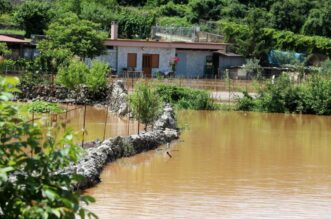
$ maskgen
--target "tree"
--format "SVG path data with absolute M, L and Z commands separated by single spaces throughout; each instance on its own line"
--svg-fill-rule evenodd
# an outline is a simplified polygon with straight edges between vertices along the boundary
M 282 30 L 288 30 L 292 31 L 296 33 L 299 33 L 308 15 L 310 10 L 313 6 L 313 2 L 309 0 L 283 0 L 275 3 L 271 8 L 272 18 L 272 22 L 275 28 Z
M 83 2 L 81 8 L 80 18 L 94 22 L 100 24 L 103 30 L 108 31 L 110 27 L 111 22 L 114 20 L 114 15 L 110 9 L 101 4 L 92 2 Z
M 223 0 L 222 3 L 224 5 L 221 9 L 221 17 L 224 18 L 224 17 L 232 19 L 230 18 L 232 18 L 236 19 L 245 17 L 247 13 L 247 9 L 246 5 L 240 3 L 236 0 Z
M 53 18 L 53 14 L 51 10 L 51 4 L 47 2 L 43 1 L 42 2 L 38 1 L 24 1 L 21 5 L 20 4 L 15 12 L 15 18 L 18 24 L 25 30 L 27 38 L 28 37 L 30 37 L 32 33 L 33 34 L 43 34 L 52 18 Z
M 306 20 L 302 29 L 303 34 L 310 35 L 318 35 L 322 36 L 331 37 L 331 7 L 329 4 L 325 4 L 325 7 L 318 9 L 312 9 L 310 12 L 308 19 Z
M 146 131 L 148 125 L 153 123 L 156 119 L 160 113 L 161 107 L 161 103 L 160 98 L 155 91 L 155 90 L 150 87 L 150 86 L 143 82 L 138 82 L 135 86 L 134 92 L 129 96 L 129 100 L 131 109 L 134 116 L 138 121 L 143 123 L 144 125 L 145 123 L 145 129 Z
M 79 190 L 74 192 L 73 187 L 81 180 L 80 176 L 61 173 L 61 171 L 71 163 L 77 161 L 82 152 L 80 148 L 72 143 L 72 135 L 67 133 L 59 143 L 55 143 L 54 138 L 47 136 L 43 136 L 40 129 L 32 124 L 21 119 L 17 112 L 17 108 L 10 101 L 13 97 L 12 92 L 19 92 L 15 87 L 19 79 L 5 79 L 1 78 L 0 81 L 0 175 L 0 218 L 75 218 L 76 214 L 83 218 L 87 216 L 96 218 L 96 216 L 81 206 L 82 202 L 88 204 L 94 201 L 92 197 L 80 194 Z
M 77 15 L 71 13 L 67 13 L 61 18 L 50 24 L 48 29 L 46 33 L 46 43 L 48 43 L 48 49 L 66 49 L 70 51 L 74 55 L 76 55 L 83 59 L 86 58 L 92 58 L 96 56 L 101 55 L 104 51 L 104 41 L 107 36 L 107 34 L 99 30 L 100 25 L 94 23 L 86 20 L 79 19 Z
M 131 38 L 147 38 L 149 37 L 151 32 L 151 28 L 155 23 L 155 12 L 154 12 L 150 10 L 139 10 L 132 8 L 125 8 L 117 15 L 116 19 L 118 22 L 119 28 L 119 32 L 122 37 Z
M 10 12 L 12 10 L 12 6 L 10 1 L 8 0 L 0 0 L 0 12 L 1 14 L 4 13 Z
M 236 43 L 233 47 L 237 52 L 249 58 L 256 58 L 261 60 L 261 64 L 265 64 L 267 59 L 267 55 L 272 47 L 270 45 L 269 38 L 265 37 L 263 26 L 264 27 L 268 21 L 268 16 L 265 10 L 258 8 L 254 8 L 250 10 L 246 19 L 248 26 L 247 32 L 243 34 L 237 39 L 236 38 Z
M 189 20 L 193 23 L 198 23 L 200 19 L 201 20 L 215 20 L 220 18 L 221 2 L 221 0 L 194 0 L 190 1 L 189 6 L 191 9 L 191 15 L 189 15 Z

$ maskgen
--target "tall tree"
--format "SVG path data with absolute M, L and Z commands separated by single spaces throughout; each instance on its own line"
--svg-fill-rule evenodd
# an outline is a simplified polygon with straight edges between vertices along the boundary
M 323 8 L 317 9 L 312 9 L 307 20 L 306 20 L 302 29 L 303 34 L 312 35 L 318 35 L 322 36 L 331 37 L 331 5 L 329 4 L 325 4 Z
M 105 48 L 103 44 L 107 36 L 108 35 L 100 30 L 100 25 L 94 23 L 86 20 L 79 19 L 77 15 L 72 13 L 67 13 L 57 20 L 49 25 L 49 28 L 46 33 L 46 43 L 48 43 L 48 46 L 43 45 L 48 49 L 65 49 L 70 51 L 74 55 L 76 55 L 82 58 L 92 58 L 99 55 L 103 53 Z
M 21 5 L 20 4 L 15 12 L 15 18 L 18 24 L 25 30 L 27 38 L 28 37 L 30 37 L 32 33 L 33 34 L 43 34 L 52 18 L 53 18 L 53 14 L 51 10 L 51 4 L 48 2 L 30 1 L 24 1 Z

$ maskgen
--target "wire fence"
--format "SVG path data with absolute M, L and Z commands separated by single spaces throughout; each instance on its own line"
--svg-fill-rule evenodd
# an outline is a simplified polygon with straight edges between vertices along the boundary
M 65 130 L 69 129 L 78 134 L 75 139 L 75 142 L 83 147 L 87 147 L 94 146 L 90 144 L 98 140 L 103 141 L 108 138 L 120 135 L 129 135 L 137 132 L 137 123 L 128 117 L 121 118 L 109 112 L 109 105 L 101 108 L 97 108 L 87 105 L 78 105 L 66 104 L 62 106 L 65 111 L 58 113 L 38 113 L 32 112 L 28 115 L 30 119 L 26 122 L 33 124 L 39 124 L 45 133 L 49 127 L 50 128 L 55 131 L 54 136 L 61 136 Z

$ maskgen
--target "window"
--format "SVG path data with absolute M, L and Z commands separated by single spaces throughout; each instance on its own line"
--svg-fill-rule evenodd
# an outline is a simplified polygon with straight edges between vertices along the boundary
M 152 68 L 159 68 L 159 54 L 153 54 L 151 55 L 152 57 Z
M 137 61 L 137 54 L 135 53 L 128 53 L 127 67 L 136 67 Z

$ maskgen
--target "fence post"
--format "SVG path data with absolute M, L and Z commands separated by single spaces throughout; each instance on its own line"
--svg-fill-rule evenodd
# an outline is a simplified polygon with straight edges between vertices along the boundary
M 84 116 L 83 120 L 84 118 L 83 123 L 83 129 L 82 144 L 82 148 L 84 146 L 84 142 L 85 132 L 86 118 L 86 104 L 85 102 L 84 109 L 84 115 L 82 116 Z
M 69 103 L 67 103 L 66 107 L 65 120 L 64 127 L 66 130 L 67 121 L 68 111 Z
M 32 111 L 32 125 L 34 125 L 34 120 L 35 118 L 34 111 Z
M 109 105 L 107 105 L 106 111 L 107 109 L 106 113 L 106 117 L 104 125 L 104 131 L 103 140 L 105 140 L 106 132 L 107 123 L 109 110 Z

